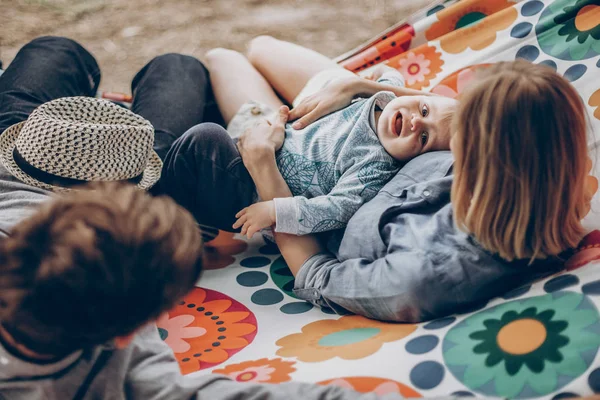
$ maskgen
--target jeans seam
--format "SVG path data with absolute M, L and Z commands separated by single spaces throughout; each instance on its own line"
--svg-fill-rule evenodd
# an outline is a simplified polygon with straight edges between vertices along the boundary
M 232 169 L 238 165 L 243 161 L 240 155 L 234 159 L 226 166 L 226 170 L 230 173 L 232 173 L 231 169 Z

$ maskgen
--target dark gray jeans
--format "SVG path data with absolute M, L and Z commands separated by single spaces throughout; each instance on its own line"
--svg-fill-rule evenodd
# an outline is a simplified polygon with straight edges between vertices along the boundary
M 35 39 L 24 46 L 0 77 L 0 134 L 11 125 L 24 121 L 35 108 L 44 103 L 61 97 L 78 96 L 94 96 L 100 82 L 101 75 L 99 67 L 93 56 L 84 48 L 76 42 L 68 38 L 47 36 Z M 152 59 L 134 78 L 132 82 L 133 103 L 132 110 L 150 121 L 155 129 L 155 151 L 163 159 L 175 140 L 194 125 L 207 121 L 219 121 L 221 118 L 212 96 L 208 72 L 201 62 L 192 57 L 178 54 L 165 54 Z
M 173 143 L 165 159 L 161 180 L 162 190 L 191 212 L 199 223 L 220 229 L 233 232 L 232 226 L 235 221 L 235 214 L 256 201 L 257 197 L 254 183 L 243 163 L 235 143 L 224 128 L 214 123 L 203 123 L 191 128 Z
M 155 194 L 168 194 L 193 213 L 199 223 L 231 231 L 235 214 L 254 200 L 254 185 L 242 163 L 234 143 L 223 128 L 214 123 L 200 124 L 206 121 L 223 122 L 214 100 L 207 69 L 196 58 L 177 54 L 166 54 L 155 58 L 137 73 L 132 82 L 133 103 L 131 109 L 151 122 L 155 129 L 154 149 L 164 161 L 162 177 L 158 185 L 151 190 Z M 101 77 L 99 66 L 93 56 L 78 43 L 68 38 L 47 36 L 35 39 L 24 46 L 0 77 L 0 134 L 11 125 L 24 121 L 35 108 L 44 103 L 60 97 L 77 96 L 95 96 Z

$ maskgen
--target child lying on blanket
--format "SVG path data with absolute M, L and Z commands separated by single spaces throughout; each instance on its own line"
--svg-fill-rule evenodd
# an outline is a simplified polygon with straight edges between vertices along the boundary
M 274 235 L 280 252 L 295 278 L 294 293 L 300 299 L 343 313 L 351 312 L 373 319 L 413 323 L 441 317 L 484 304 L 490 299 L 564 268 L 563 252 L 578 245 L 585 231 L 580 221 L 589 209 L 590 192 L 586 192 L 587 167 L 586 110 L 581 97 L 567 80 L 548 67 L 521 60 L 489 66 L 461 96 L 458 110 L 452 120 L 451 152 L 434 152 L 414 157 L 373 199 L 358 210 L 348 223 L 339 247 L 326 249 L 315 235 Z M 238 146 L 247 168 L 253 175 L 257 189 L 264 201 L 292 195 L 279 172 L 269 134 L 280 127 L 259 126 L 244 134 Z
M 450 135 L 449 122 L 457 104 L 456 100 L 418 92 L 413 95 L 396 96 L 391 90 L 380 91 L 365 99 L 357 99 L 344 108 L 325 116 L 304 129 L 295 129 L 292 124 L 285 124 L 285 137 L 277 153 L 276 159 L 279 170 L 294 196 L 250 205 L 237 214 L 239 218 L 232 227 L 251 237 L 258 231 L 275 225 L 275 231 L 299 235 L 328 231 L 345 227 L 348 221 L 360 206 L 371 199 L 397 172 L 403 163 L 425 152 L 449 149 Z M 223 74 L 232 75 L 232 65 L 239 65 L 238 75 L 243 74 L 247 84 L 251 79 L 264 80 L 242 55 L 226 50 L 208 53 L 209 68 L 217 102 L 229 124 L 228 131 L 232 137 L 237 137 L 247 129 L 274 113 L 273 107 L 260 99 L 265 95 L 257 95 L 258 100 L 249 96 L 233 116 L 227 110 L 234 98 L 240 99 L 240 86 L 224 83 Z M 307 95 L 307 91 L 321 88 L 335 79 L 352 73 L 338 67 L 322 71 L 313 76 L 295 102 Z M 404 79 L 398 71 L 389 67 L 380 67 L 371 78 L 387 88 L 404 88 Z M 264 84 L 263 89 L 274 90 Z M 246 91 L 251 96 L 258 92 Z

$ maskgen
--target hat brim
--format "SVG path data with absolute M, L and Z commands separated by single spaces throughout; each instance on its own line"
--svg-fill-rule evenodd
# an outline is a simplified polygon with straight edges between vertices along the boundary
M 21 122 L 11 126 L 4 131 L 0 136 L 0 163 L 15 177 L 26 184 L 47 190 L 57 192 L 63 192 L 72 190 L 73 188 L 52 185 L 38 180 L 29 175 L 21 170 L 14 160 L 13 153 L 16 141 L 25 122 Z M 136 185 L 139 189 L 148 190 L 154 186 L 160 178 L 162 169 L 162 161 L 156 152 L 152 151 L 149 159 L 141 179 Z

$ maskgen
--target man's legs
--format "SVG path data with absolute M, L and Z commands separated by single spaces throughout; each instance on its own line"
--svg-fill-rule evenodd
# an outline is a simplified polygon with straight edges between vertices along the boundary
M 0 134 L 7 128 L 14 124 L 24 121 L 35 108 L 44 103 L 61 97 L 78 96 L 94 96 L 100 81 L 100 69 L 93 56 L 79 44 L 67 38 L 46 36 L 38 38 L 25 45 L 17 54 L 15 58 L 0 77 Z
M 220 126 L 212 123 L 205 123 L 193 127 L 178 139 L 173 145 L 164 160 L 161 182 L 162 192 L 170 196 L 191 212 L 199 223 L 228 231 L 233 231 L 232 226 L 235 221 L 235 214 L 256 201 L 256 191 L 254 183 L 243 163 L 236 146 L 226 130 Z
M 155 129 L 155 139 L 154 148 L 164 162 L 162 177 L 152 192 L 156 194 L 166 194 L 171 196 L 182 205 L 192 212 L 202 226 L 204 240 L 207 241 L 214 237 L 217 233 L 211 222 L 204 222 L 203 209 L 198 211 L 196 198 L 202 187 L 193 185 L 199 172 L 197 169 L 187 169 L 189 165 L 195 163 L 199 146 L 203 147 L 205 152 L 215 151 L 219 153 L 220 143 L 211 143 L 204 141 L 192 140 L 193 134 L 183 137 L 184 133 L 196 125 L 206 121 L 224 124 L 213 95 L 207 70 L 202 63 L 193 57 L 177 54 L 167 54 L 153 58 L 134 78 L 132 84 L 133 101 L 132 110 L 150 121 Z M 172 147 L 176 147 L 170 160 L 165 158 Z M 177 146 L 172 145 L 178 138 L 182 138 Z M 184 191 L 182 187 L 189 188 L 189 193 Z M 230 150 L 231 142 L 225 146 Z M 190 146 L 190 140 L 195 144 Z
M 155 128 L 155 150 L 163 160 L 175 140 L 185 133 L 190 128 L 206 120 L 205 109 L 211 93 L 208 71 L 200 61 L 190 56 L 172 53 L 159 56 L 150 61 L 134 78 L 132 84 L 133 101 L 132 111 L 150 121 Z

